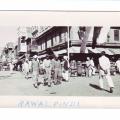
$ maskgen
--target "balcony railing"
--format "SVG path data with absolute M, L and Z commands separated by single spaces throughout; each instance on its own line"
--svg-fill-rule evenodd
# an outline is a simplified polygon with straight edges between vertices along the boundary
M 35 38 L 39 37 L 40 36 L 52 28 L 54 28 L 52 26 L 48 26 L 40 29 L 35 29 L 32 34 L 36 37 Z M 34 33 L 35 33 L 35 34 L 34 35 Z

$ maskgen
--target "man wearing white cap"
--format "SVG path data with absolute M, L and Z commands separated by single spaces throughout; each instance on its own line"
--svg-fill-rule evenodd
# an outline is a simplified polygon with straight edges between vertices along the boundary
M 35 88 L 38 88 L 38 84 L 39 70 L 39 63 L 37 59 L 38 57 L 39 56 L 35 55 L 34 54 L 32 64 L 32 68 L 33 76 L 34 84 L 33 84 Z
M 105 55 L 105 53 L 103 50 L 101 53 L 101 57 L 99 59 L 99 64 L 100 68 L 99 73 L 99 77 L 100 87 L 102 91 L 103 89 L 103 79 L 105 78 L 107 81 L 110 88 L 110 93 L 114 92 L 113 91 L 114 85 L 112 79 L 110 75 L 110 62 L 109 57 L 108 59 Z
M 56 55 L 54 67 L 55 74 L 54 77 L 54 82 L 55 84 L 60 83 L 61 83 L 62 69 L 61 63 L 59 59 L 59 55 Z

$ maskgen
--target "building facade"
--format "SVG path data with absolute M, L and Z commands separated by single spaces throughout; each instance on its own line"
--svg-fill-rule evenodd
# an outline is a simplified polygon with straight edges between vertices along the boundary
M 24 58 L 26 53 L 29 57 L 31 57 L 36 54 L 41 58 L 44 58 L 48 53 L 48 55 L 55 54 L 62 56 L 63 55 L 67 55 L 68 53 L 68 45 L 67 47 L 68 39 L 68 27 L 64 26 L 33 26 L 30 28 L 29 26 L 29 31 L 30 31 L 28 36 L 24 36 L 21 34 L 19 33 L 18 46 L 18 53 L 20 58 Z M 20 32 L 23 33 L 24 33 L 24 35 L 28 35 L 24 32 Z M 25 30 L 28 31 L 28 29 Z M 30 34 L 31 31 L 31 36 Z
M 81 49 L 83 49 L 84 53 L 84 54 L 89 55 L 91 54 L 91 56 L 93 55 L 92 53 L 98 54 L 102 52 L 100 51 L 104 51 L 109 55 L 115 55 L 119 56 L 120 54 L 120 27 L 89 27 L 77 26 L 73 26 L 69 28 L 70 36 L 69 34 L 70 42 L 70 49 L 69 47 L 70 57 L 71 59 L 75 58 L 75 54 L 80 56 L 81 52 Z M 82 47 L 82 43 L 83 44 L 83 48 L 80 47 Z M 95 31 L 96 30 L 98 31 Z

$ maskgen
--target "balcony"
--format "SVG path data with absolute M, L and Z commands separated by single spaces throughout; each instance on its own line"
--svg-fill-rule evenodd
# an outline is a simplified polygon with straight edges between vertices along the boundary
M 35 38 L 36 38 L 42 35 L 48 31 L 52 28 L 54 27 L 50 26 L 45 26 L 47 27 L 43 27 L 35 29 L 32 33 L 32 34 L 34 37 Z

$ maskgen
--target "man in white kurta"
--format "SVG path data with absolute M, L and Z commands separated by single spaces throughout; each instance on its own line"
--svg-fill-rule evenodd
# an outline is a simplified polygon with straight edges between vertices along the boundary
M 39 56 L 35 55 L 34 54 L 32 63 L 32 67 L 33 81 L 34 81 L 33 86 L 36 88 L 38 88 L 38 84 L 39 70 L 39 63 L 38 59 L 37 61 L 38 57 Z
M 112 79 L 110 75 L 110 62 L 109 57 L 108 59 L 105 55 L 105 53 L 106 52 L 102 51 L 101 56 L 99 59 L 99 64 L 100 68 L 99 73 L 100 77 L 99 75 L 100 78 L 99 79 L 101 89 L 103 89 L 103 79 L 106 79 L 110 88 L 110 93 L 114 92 L 113 91 L 114 85 Z
M 45 58 L 43 62 L 43 67 L 45 70 L 45 75 L 44 73 L 45 82 L 47 79 L 48 83 L 48 87 L 51 87 L 52 82 L 51 79 L 51 59 L 50 61 L 49 56 L 46 56 L 46 60 Z
M 69 74 L 68 76 L 69 72 L 69 65 L 67 56 L 64 56 L 64 63 L 63 68 L 64 66 L 64 71 L 62 75 L 63 75 L 63 79 L 68 82 L 69 80 Z

